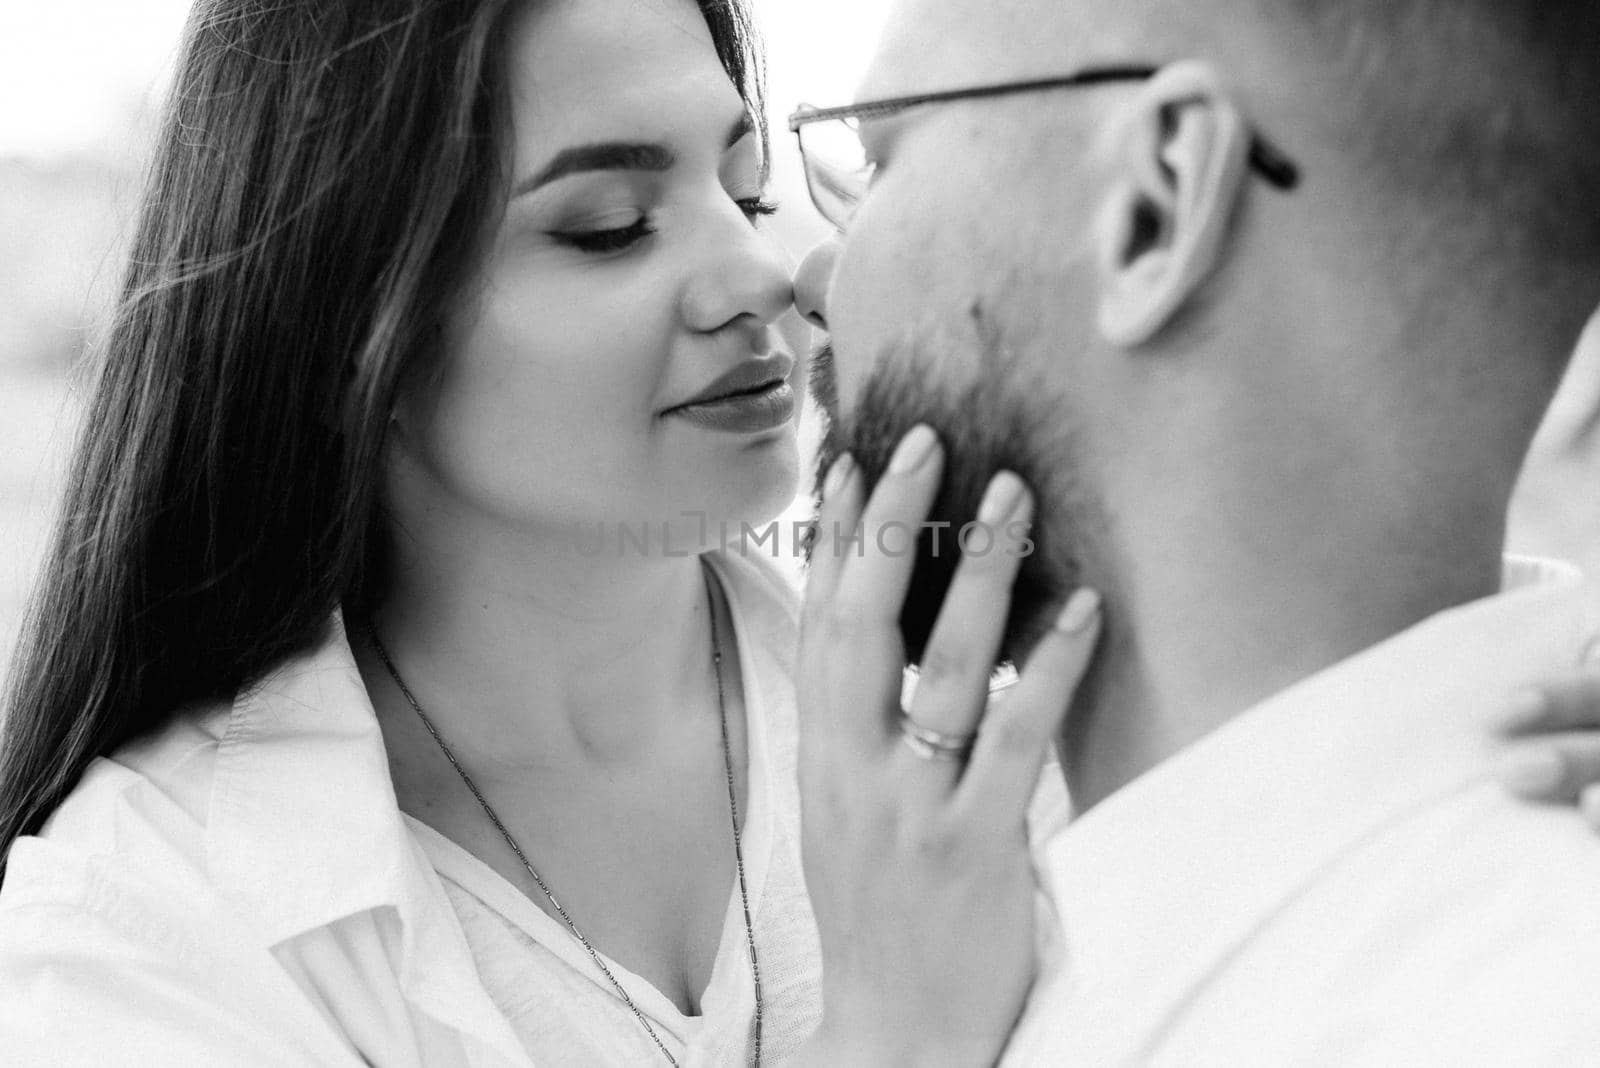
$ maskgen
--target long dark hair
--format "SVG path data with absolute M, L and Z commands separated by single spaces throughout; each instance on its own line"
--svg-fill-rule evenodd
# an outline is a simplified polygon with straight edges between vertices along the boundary
M 388 416 L 402 374 L 428 359 L 503 202 L 507 97 L 501 45 L 507 11 L 523 0 L 199 0 L 192 14 L 140 213 L 117 313 L 110 325 L 55 534 L 14 661 L 0 753 L 0 870 L 15 838 L 37 831 L 94 758 L 161 726 L 192 702 L 226 697 L 285 657 L 314 643 L 337 605 L 361 612 L 381 580 L 378 525 L 380 465 Z M 758 120 L 762 117 L 760 53 L 742 0 L 698 0 L 724 67 Z

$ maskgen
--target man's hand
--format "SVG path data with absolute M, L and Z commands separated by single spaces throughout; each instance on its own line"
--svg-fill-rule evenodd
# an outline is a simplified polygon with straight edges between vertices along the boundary
M 1600 665 L 1591 664 L 1572 674 L 1513 696 L 1499 722 L 1499 731 L 1513 742 L 1497 768 L 1507 790 L 1527 800 L 1567 804 L 1578 803 L 1589 823 L 1600 831 Z
M 805 868 L 819 926 L 824 960 L 824 1022 L 810 1050 L 816 1060 L 847 1064 L 992 1064 L 1002 1052 L 1034 976 L 1036 882 L 1025 818 L 1043 760 L 1099 636 L 1099 598 L 1080 590 L 1030 657 L 1016 686 L 985 712 L 989 676 L 1000 645 L 1034 499 L 1017 476 L 1003 472 L 992 481 L 980 518 L 997 536 L 990 552 L 963 556 L 936 622 L 906 724 L 900 704 L 905 653 L 898 622 L 915 557 L 903 531 L 920 529 L 939 488 L 943 453 L 930 429 L 908 433 L 869 503 L 849 456 L 836 463 L 827 481 L 803 616 L 798 673 Z M 833 532 L 859 529 L 861 542 L 836 542 Z M 975 733 L 969 754 L 946 752 Z M 886 524 L 905 524 L 878 540 Z

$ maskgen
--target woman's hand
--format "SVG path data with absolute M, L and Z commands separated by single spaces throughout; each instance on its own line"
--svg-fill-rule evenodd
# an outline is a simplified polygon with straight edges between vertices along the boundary
M 939 488 L 943 453 L 932 431 L 919 427 L 906 436 L 869 503 L 849 456 L 835 464 L 827 481 L 803 615 L 798 674 L 805 867 L 821 935 L 824 964 L 824 1022 L 808 1053 L 819 1064 L 991 1064 L 1000 1056 L 1034 976 L 1036 883 L 1025 818 L 1044 759 L 1098 636 L 1099 601 L 1089 590 L 1077 593 L 1026 663 L 1019 682 L 985 714 L 988 682 L 1001 639 L 1034 500 L 1018 477 L 1004 472 L 992 481 L 980 518 L 996 534 L 992 551 L 963 556 L 931 636 L 909 716 L 920 731 L 905 731 L 900 703 L 905 653 L 898 622 L 914 562 L 910 532 L 920 529 Z M 836 542 L 835 531 L 859 531 L 861 542 Z M 943 752 L 975 733 L 970 752 Z
M 1567 804 L 1578 803 L 1590 825 L 1600 831 L 1600 665 L 1591 664 L 1569 675 L 1515 695 L 1500 720 L 1499 731 L 1513 742 L 1497 767 L 1502 782 L 1513 794 L 1528 800 Z

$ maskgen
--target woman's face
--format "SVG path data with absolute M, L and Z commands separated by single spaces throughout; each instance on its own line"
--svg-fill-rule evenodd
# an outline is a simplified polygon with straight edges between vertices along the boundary
M 509 200 L 471 301 L 452 331 L 440 366 L 407 396 L 394 440 L 409 461 L 401 487 L 499 526 L 546 533 L 617 522 L 698 533 L 701 513 L 712 523 L 766 520 L 792 500 L 797 477 L 795 370 L 773 324 L 793 302 L 788 261 L 763 226 L 763 158 L 740 97 L 718 60 L 706 23 L 691 0 L 550 0 L 530 5 L 508 26 L 512 132 Z

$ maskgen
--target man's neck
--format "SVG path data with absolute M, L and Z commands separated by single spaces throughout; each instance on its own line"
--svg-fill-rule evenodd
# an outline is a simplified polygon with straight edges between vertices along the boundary
M 1076 702 L 1062 741 L 1062 761 L 1078 812 L 1084 811 L 1267 698 L 1450 607 L 1493 594 L 1500 584 L 1500 525 L 1486 518 L 1481 533 L 1428 555 L 1398 550 L 1383 525 L 1331 535 L 1317 553 L 1272 552 L 1255 539 L 1187 540 L 1184 550 L 1171 544 L 1154 556 L 1162 564 L 1138 571 L 1146 581 L 1108 594 L 1107 630 L 1097 665 Z
M 1478 311 L 1476 298 L 1457 309 L 1410 307 L 1374 290 L 1370 300 L 1350 301 L 1357 279 L 1311 278 L 1285 263 L 1271 302 L 1218 327 L 1180 358 L 1095 363 L 1121 403 L 1105 411 L 1088 405 L 1075 414 L 1095 446 L 1085 472 L 1099 523 L 1082 524 L 1100 543 L 1079 546 L 1086 580 L 1105 596 L 1107 638 L 1063 736 L 1063 762 L 1080 812 L 1275 693 L 1452 606 L 1487 596 L 1499 588 L 1506 507 L 1526 452 L 1563 372 L 1567 322 L 1540 323 Z

